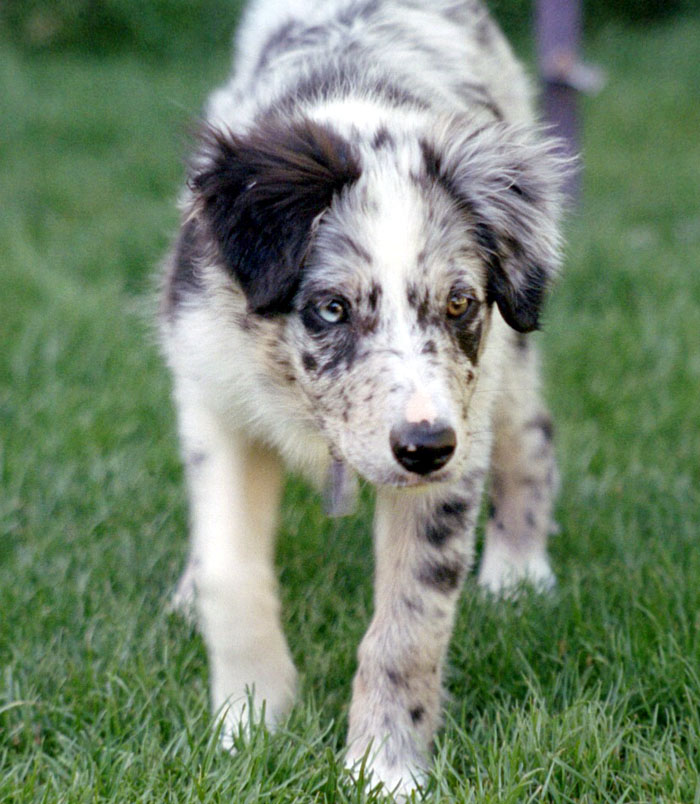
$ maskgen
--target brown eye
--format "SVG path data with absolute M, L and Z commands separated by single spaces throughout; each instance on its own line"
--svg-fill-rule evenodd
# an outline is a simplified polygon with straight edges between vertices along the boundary
M 463 316 L 469 308 L 472 301 L 471 297 L 461 292 L 453 292 L 450 296 L 447 303 L 447 315 L 451 318 L 459 318 Z

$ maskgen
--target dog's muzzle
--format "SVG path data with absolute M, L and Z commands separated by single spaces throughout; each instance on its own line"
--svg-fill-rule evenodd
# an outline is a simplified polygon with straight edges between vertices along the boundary
M 400 465 L 409 471 L 419 475 L 426 475 L 443 467 L 451 459 L 456 447 L 456 435 L 454 429 L 443 421 L 438 420 L 433 423 L 422 421 L 418 423 L 405 423 L 392 429 L 390 435 L 390 443 L 393 454 Z

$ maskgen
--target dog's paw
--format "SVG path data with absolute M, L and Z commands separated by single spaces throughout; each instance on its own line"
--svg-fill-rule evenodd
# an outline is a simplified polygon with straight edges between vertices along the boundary
M 550 592 L 556 586 L 556 580 L 545 551 L 526 557 L 516 557 L 500 545 L 486 545 L 478 576 L 478 584 L 487 592 L 496 596 L 507 598 L 515 598 L 526 586 L 542 593 Z
M 233 664 L 219 667 L 219 672 L 212 683 L 212 704 L 215 717 L 220 724 L 220 740 L 222 747 L 229 751 L 235 748 L 236 743 L 247 742 L 258 727 L 263 726 L 269 731 L 274 731 L 280 722 L 286 718 L 294 703 L 297 686 L 297 673 L 285 646 L 281 645 L 273 661 L 262 661 L 269 657 L 263 649 L 260 663 L 247 665 Z M 253 683 L 247 679 L 257 679 Z
M 366 782 L 369 790 L 380 784 L 383 788 L 383 793 L 390 799 L 402 804 L 410 800 L 421 800 L 421 792 L 426 783 L 427 777 L 425 769 L 417 764 L 409 762 L 399 762 L 391 763 L 387 762 L 383 752 L 381 748 L 378 752 L 368 751 L 359 756 L 353 751 L 348 752 L 345 763 L 348 772 L 354 783 L 359 784 Z
M 261 729 L 265 730 L 271 733 L 275 731 L 282 720 L 287 716 L 292 704 L 292 697 L 288 698 L 282 703 L 278 701 L 276 706 L 268 706 L 267 700 L 259 701 L 257 697 L 247 689 L 246 696 L 227 702 L 215 715 L 219 724 L 219 744 L 222 749 L 234 754 L 242 746 L 252 742 L 256 733 Z
M 237 752 L 240 747 L 250 744 L 257 729 L 264 728 L 271 732 L 275 730 L 276 720 L 266 716 L 265 709 L 256 705 L 253 696 L 249 694 L 243 699 L 234 701 L 229 703 L 218 712 L 219 732 L 219 744 L 222 749 L 233 754 Z
M 233 702 L 225 706 L 217 715 L 219 726 L 219 744 L 220 748 L 230 753 L 236 753 L 239 745 L 250 742 L 253 731 L 260 722 L 255 720 L 255 712 L 251 705 L 252 701 L 249 697 L 248 701 Z

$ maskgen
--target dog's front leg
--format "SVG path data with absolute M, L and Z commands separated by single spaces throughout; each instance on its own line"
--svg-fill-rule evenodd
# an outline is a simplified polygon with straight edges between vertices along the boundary
M 379 489 L 375 519 L 376 572 L 374 617 L 358 651 L 359 664 L 353 685 L 348 741 L 348 763 L 350 767 L 367 753 L 371 771 L 389 788 L 405 794 L 420 781 L 439 720 L 442 670 L 462 581 L 472 561 L 474 522 L 478 508 L 483 473 L 479 473 L 467 483 L 447 491 L 417 492 Z
M 278 457 L 259 443 L 252 442 L 228 426 L 223 418 L 206 407 L 183 398 L 180 393 L 178 412 L 186 464 L 190 499 L 197 615 L 209 655 L 211 701 L 214 713 L 223 718 L 222 742 L 228 747 L 239 726 L 249 721 L 248 702 L 252 693 L 254 705 L 253 718 L 258 719 L 264 702 L 266 723 L 271 726 L 287 711 L 293 699 L 296 674 L 280 624 L 279 606 L 273 560 L 274 535 L 282 476 Z

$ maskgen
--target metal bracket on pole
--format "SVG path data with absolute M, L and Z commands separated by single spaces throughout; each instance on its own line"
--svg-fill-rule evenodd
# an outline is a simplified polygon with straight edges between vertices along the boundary
M 575 52 L 564 50 L 549 53 L 549 63 L 541 65 L 541 78 L 544 82 L 565 86 L 584 94 L 594 95 L 602 90 L 606 82 L 606 77 L 604 72 L 599 66 L 581 61 Z

